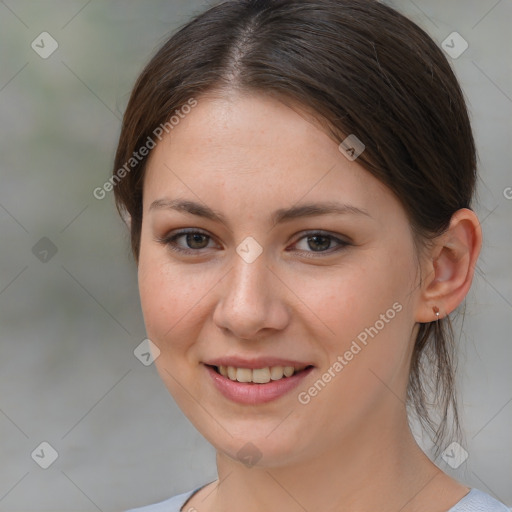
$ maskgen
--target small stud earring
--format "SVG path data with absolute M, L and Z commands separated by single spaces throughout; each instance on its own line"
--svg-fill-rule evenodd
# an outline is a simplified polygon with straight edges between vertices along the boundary
M 439 308 L 437 306 L 433 306 L 433 311 L 435 314 L 437 318 L 438 321 L 440 316 Z

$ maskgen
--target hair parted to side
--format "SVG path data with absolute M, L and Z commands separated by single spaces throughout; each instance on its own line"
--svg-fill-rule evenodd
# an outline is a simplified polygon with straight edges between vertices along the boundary
M 220 3 L 193 19 L 166 42 L 147 65 L 135 84 L 124 116 L 114 167 L 114 175 L 170 116 L 193 98 L 199 101 L 202 94 L 216 90 L 262 92 L 290 102 L 315 116 L 338 143 L 353 133 L 367 146 L 357 162 L 392 190 L 407 212 L 419 247 L 445 231 L 455 210 L 470 207 L 476 180 L 476 152 L 465 101 L 456 77 L 442 52 L 425 32 L 398 12 L 375 0 L 228 0 Z M 455 435 L 460 433 L 454 382 L 454 338 L 450 321 L 447 317 L 436 322 L 421 324 L 412 356 L 408 391 L 409 402 L 439 450 L 452 418 Z M 143 181 L 147 156 L 114 187 L 117 208 L 121 214 L 130 217 L 131 241 L 134 258 L 138 260 L 141 233 Z

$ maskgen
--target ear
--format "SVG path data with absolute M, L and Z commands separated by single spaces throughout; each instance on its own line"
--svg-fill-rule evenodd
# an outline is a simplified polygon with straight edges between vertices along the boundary
M 435 311 L 439 310 L 439 318 L 446 316 L 454 310 L 462 302 L 469 290 L 473 279 L 474 271 L 482 243 L 482 235 L 480 223 L 475 213 L 465 208 L 457 211 L 453 214 L 448 229 L 441 235 L 435 239 L 427 257 L 423 260 L 422 271 L 421 295 L 416 314 L 416 321 L 422 323 L 431 322 L 437 319 Z

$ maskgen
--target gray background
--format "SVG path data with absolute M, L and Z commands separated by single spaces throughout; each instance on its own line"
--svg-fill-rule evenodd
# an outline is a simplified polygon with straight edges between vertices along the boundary
M 114 210 L 112 192 L 100 202 L 91 193 L 109 177 L 123 111 L 133 82 L 147 60 L 173 29 L 203 7 L 205 2 L 169 0 L 49 1 L 5 0 L 0 2 L 0 228 L 1 232 L 0 269 L 0 511 L 37 510 L 116 510 L 157 501 L 207 482 L 216 478 L 214 451 L 182 415 L 151 366 L 143 366 L 132 352 L 145 337 L 136 284 L 136 268 L 130 258 L 127 232 Z M 484 227 L 485 244 L 474 286 L 467 301 L 467 312 L 463 330 L 460 374 L 469 459 L 454 472 L 441 458 L 436 460 L 442 469 L 512 505 L 512 443 L 510 433 L 512 415 L 511 344 L 512 283 L 510 269 L 512 201 L 510 164 L 511 160 L 512 77 L 510 64 L 512 4 L 509 0 L 453 1 L 427 0 L 389 2 L 426 29 L 439 44 L 453 31 L 459 32 L 470 47 L 452 63 L 467 95 L 479 151 L 481 177 L 477 209 Z M 42 31 L 49 31 L 60 47 L 45 60 L 31 48 L 31 43 Z M 48 442 L 58 451 L 58 459 L 45 471 L 30 456 L 42 441 Z M 53 256 L 49 242 L 40 238 L 47 237 L 58 251 Z

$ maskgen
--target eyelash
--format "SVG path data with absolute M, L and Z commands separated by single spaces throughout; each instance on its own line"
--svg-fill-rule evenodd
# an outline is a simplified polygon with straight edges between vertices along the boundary
M 191 229 L 187 230 L 183 230 L 163 237 L 157 237 L 156 241 L 181 254 L 198 255 L 203 251 L 208 249 L 208 247 L 200 249 L 182 248 L 177 245 L 177 240 L 183 236 L 196 234 L 201 235 L 209 239 L 209 241 L 213 240 L 213 237 L 207 233 L 197 229 Z M 306 257 L 320 257 L 323 255 L 329 255 L 344 249 L 352 244 L 329 233 L 321 230 L 310 230 L 303 233 L 301 237 L 296 240 L 293 245 L 297 244 L 301 241 L 316 236 L 328 239 L 332 243 L 338 243 L 337 247 L 333 249 L 330 247 L 325 251 L 297 251 L 309 255 Z

